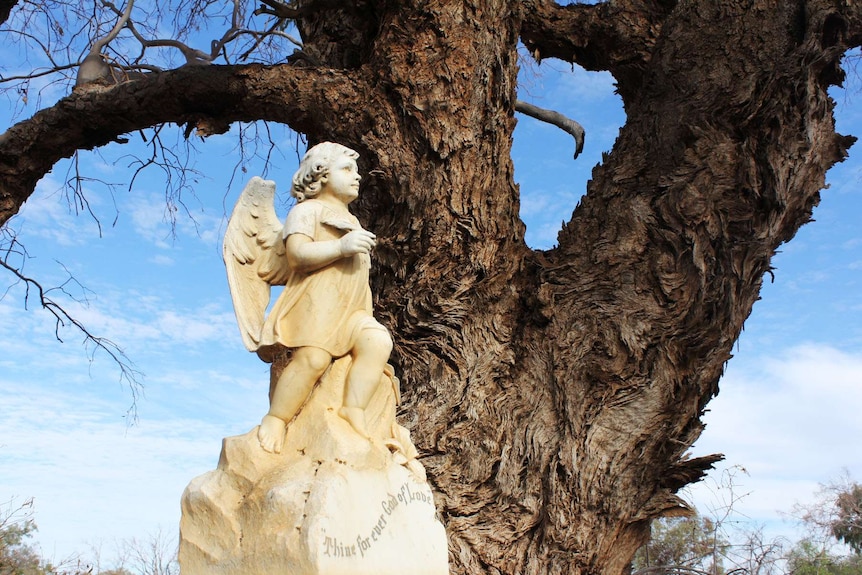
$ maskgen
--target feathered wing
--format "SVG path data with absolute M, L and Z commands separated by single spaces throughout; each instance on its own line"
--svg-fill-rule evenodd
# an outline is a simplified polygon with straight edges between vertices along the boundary
M 290 275 L 283 239 L 283 226 L 276 214 L 274 206 L 275 182 L 255 177 L 244 188 L 230 217 L 224 239 L 223 256 L 227 272 L 229 287 L 243 341 L 249 351 L 256 351 L 260 344 L 261 329 L 270 297 L 271 285 L 284 285 Z

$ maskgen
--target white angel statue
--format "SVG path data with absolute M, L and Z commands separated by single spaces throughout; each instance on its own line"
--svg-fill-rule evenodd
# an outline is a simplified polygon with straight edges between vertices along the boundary
M 275 183 L 255 177 L 245 187 L 230 218 L 224 240 L 224 256 L 232 298 L 245 346 L 267 361 L 274 346 L 280 345 L 292 350 L 292 357 L 271 391 L 269 411 L 263 418 L 257 435 L 261 446 L 268 452 L 279 453 L 284 445 L 287 424 L 297 413 L 333 360 L 351 354 L 352 362 L 345 385 L 343 404 L 338 413 L 360 436 L 369 437 L 364 412 L 386 369 L 393 343 L 389 331 L 372 316 L 372 299 L 369 284 L 370 253 L 376 243 L 375 235 L 362 228 L 357 218 L 348 211 L 348 205 L 359 196 L 358 153 L 339 144 L 324 142 L 309 149 L 292 179 L 291 193 L 297 200 L 282 227 L 274 208 Z M 271 285 L 286 286 L 267 316 Z

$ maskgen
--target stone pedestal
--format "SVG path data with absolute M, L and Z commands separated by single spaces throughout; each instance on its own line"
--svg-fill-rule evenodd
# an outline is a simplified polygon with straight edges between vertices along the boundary
M 224 439 L 218 468 L 191 481 L 183 496 L 179 559 L 182 575 L 443 575 L 448 573 L 446 536 L 442 524 L 436 519 L 433 498 L 407 431 L 394 422 L 397 380 L 385 376 L 366 414 L 373 439 L 362 438 L 337 414 L 343 392 L 343 381 L 351 360 L 344 357 L 333 364 L 289 429 L 282 454 L 269 454 L 260 448 L 255 429 L 244 435 Z

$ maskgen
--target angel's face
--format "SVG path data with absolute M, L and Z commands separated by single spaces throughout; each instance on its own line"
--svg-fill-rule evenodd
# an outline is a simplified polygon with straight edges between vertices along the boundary
M 346 204 L 351 202 L 358 197 L 359 189 L 359 183 L 361 179 L 355 159 L 344 156 L 335 161 L 331 166 L 326 181 L 321 190 L 321 194 L 329 194 Z

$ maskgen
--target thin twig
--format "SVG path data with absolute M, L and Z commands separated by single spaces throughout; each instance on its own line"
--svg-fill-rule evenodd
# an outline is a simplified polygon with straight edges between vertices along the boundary
M 137 370 L 123 350 L 115 343 L 107 338 L 96 336 L 80 321 L 72 316 L 63 306 L 51 297 L 51 292 L 58 291 L 74 300 L 79 301 L 67 289 L 68 284 L 75 284 L 84 289 L 64 266 L 69 278 L 58 287 L 45 289 L 39 281 L 23 273 L 22 266 L 15 266 L 9 263 L 9 256 L 14 255 L 26 258 L 26 251 L 13 235 L 0 258 L 0 268 L 6 269 L 20 282 L 24 284 L 25 290 L 24 302 L 26 309 L 34 291 L 37 295 L 39 305 L 53 316 L 55 320 L 54 334 L 57 341 L 63 342 L 60 332 L 61 328 L 72 327 L 83 335 L 85 345 L 91 344 L 95 347 L 89 357 L 92 362 L 97 350 L 101 350 L 109 356 L 120 370 L 120 380 L 127 383 L 132 393 L 133 402 L 129 410 L 133 420 L 136 416 L 136 408 L 137 398 L 142 388 L 139 379 L 142 374 Z
M 75 68 L 80 66 L 80 62 L 77 62 L 59 66 L 40 72 L 20 76 L 0 77 L 0 83 L 3 83 L 20 80 L 29 80 L 49 75 L 59 71 Z
M 277 29 L 283 22 L 280 20 L 273 24 L 273 25 L 270 29 L 263 33 L 261 33 L 249 30 L 243 30 L 237 31 L 237 36 L 244 33 L 252 35 L 255 39 L 254 44 L 244 53 L 239 58 L 240 61 L 246 60 L 254 50 L 256 50 L 266 38 L 273 35 L 282 37 L 301 48 L 303 47 L 303 44 L 291 36 Z

